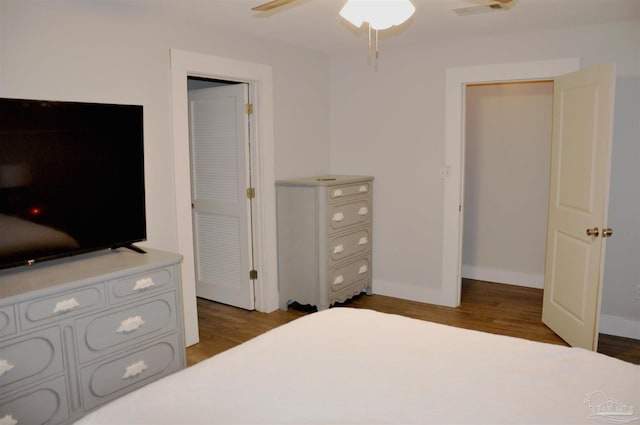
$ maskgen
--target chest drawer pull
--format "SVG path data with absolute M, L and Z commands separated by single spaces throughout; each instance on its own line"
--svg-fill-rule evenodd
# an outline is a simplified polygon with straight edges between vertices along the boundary
M 11 414 L 8 414 L 0 418 L 0 425 L 17 425 L 18 423 L 18 421 L 13 418 Z
M 344 282 L 344 278 L 343 275 L 338 275 L 340 276 L 335 277 L 333 284 L 335 285 L 339 285 L 343 283 Z
M 0 360 L 0 376 L 2 376 L 9 371 L 14 368 L 14 365 L 10 364 L 7 360 L 1 359 Z M 0 425 L 2 425 L 2 422 L 0 422 Z
M 344 247 L 343 244 L 338 244 L 340 245 L 335 246 L 333 250 L 333 253 L 336 254 L 342 253 L 344 251 Z
M 120 325 L 116 331 L 118 333 L 126 333 L 131 332 L 139 328 L 146 323 L 140 316 L 133 316 L 135 317 L 130 317 L 122 321 Z
M 342 189 L 337 189 L 333 191 L 333 197 L 340 197 L 344 194 L 343 193 Z
M 126 367 L 126 369 L 122 379 L 126 379 L 137 376 L 146 370 L 148 367 L 145 362 L 141 360 Z
M 67 312 L 80 305 L 76 299 L 72 297 L 72 298 L 64 300 L 57 302 L 54 309 L 51 313 L 63 313 Z
M 358 210 L 358 214 L 361 216 L 364 216 L 368 214 L 368 208 L 366 207 L 362 207 Z
M 358 245 L 361 246 L 368 244 L 368 238 L 366 237 L 361 237 L 358 242 Z
M 340 222 L 340 221 L 344 220 L 344 214 L 341 212 L 339 212 L 334 214 L 332 221 L 336 222 Z
M 359 269 L 358 274 L 365 274 L 367 272 L 368 268 L 368 266 L 366 265 L 361 265 Z
M 359 193 L 364 193 L 368 192 L 368 187 L 367 185 L 363 185 L 359 187 Z
M 135 286 L 133 287 L 132 291 L 137 291 L 149 288 L 154 286 L 156 284 L 155 283 L 152 278 L 148 277 L 147 278 L 143 278 L 136 280 Z

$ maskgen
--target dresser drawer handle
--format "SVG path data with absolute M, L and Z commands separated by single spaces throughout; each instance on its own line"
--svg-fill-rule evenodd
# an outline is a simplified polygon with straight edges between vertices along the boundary
M 135 285 L 132 290 L 135 291 L 144 290 L 142 289 L 147 289 L 154 286 L 156 284 L 155 283 L 152 278 L 148 277 L 148 278 L 137 279 Z
M 368 268 L 368 266 L 366 265 L 361 265 L 359 269 L 358 274 L 365 274 L 367 272 Z
M 4 359 L 0 359 L 0 377 L 14 368 L 14 365 L 10 363 L 6 360 Z
M 362 216 L 364 216 L 368 214 L 368 208 L 366 207 L 362 207 L 358 210 L 358 214 Z
M 339 285 L 343 283 L 344 281 L 344 277 L 342 275 L 338 275 L 340 276 L 335 277 L 333 284 L 335 285 Z
M 8 414 L 0 418 L 0 425 L 17 425 L 18 423 L 18 421 L 13 418 L 11 414 Z
M 368 187 L 367 185 L 363 185 L 359 187 L 359 193 L 364 193 L 368 192 Z
M 340 245 L 335 246 L 333 250 L 333 253 L 336 254 L 342 253 L 344 250 L 344 246 L 342 244 L 338 244 Z
M 146 323 L 140 316 L 133 316 L 135 317 L 130 317 L 120 322 L 120 325 L 116 331 L 118 333 L 127 333 L 136 330 Z
M 337 189 L 333 191 L 333 197 L 340 197 L 344 194 L 343 193 L 342 189 Z
M 126 367 L 126 369 L 122 379 L 126 379 L 137 376 L 138 375 L 148 368 L 144 361 L 141 360 Z
M 64 300 L 57 302 L 53 311 L 52 312 L 53 314 L 60 313 L 64 313 L 69 311 L 81 305 L 80 304 L 76 299 L 72 297 L 72 298 Z
M 341 212 L 339 212 L 334 214 L 332 221 L 336 222 L 340 222 L 340 221 L 344 220 L 344 214 Z
M 363 245 L 367 245 L 368 243 L 368 238 L 366 237 L 361 237 L 358 242 L 358 245 L 362 246 Z

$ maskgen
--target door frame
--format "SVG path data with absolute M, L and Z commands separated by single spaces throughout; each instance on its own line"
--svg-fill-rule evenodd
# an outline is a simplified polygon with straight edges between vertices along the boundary
M 562 59 L 450 68 L 446 69 L 445 140 L 445 153 L 443 170 L 444 180 L 444 204 L 442 246 L 443 251 L 442 266 L 442 282 L 440 303 L 447 306 L 456 307 L 460 305 L 461 297 L 461 276 L 462 256 L 464 180 L 465 110 L 465 89 L 467 84 L 499 83 L 506 82 L 548 80 L 560 75 L 579 70 L 579 57 Z
M 257 311 L 268 312 L 278 310 L 276 221 L 275 200 L 273 109 L 273 83 L 271 66 L 175 49 L 170 49 L 173 135 L 177 239 L 178 252 L 183 256 L 181 272 L 182 296 L 186 346 L 199 342 L 195 284 L 195 265 L 191 203 L 191 182 L 187 88 L 187 76 L 199 77 L 248 83 L 250 96 L 254 104 L 252 146 L 253 184 L 256 191 L 253 214 L 254 266 L 259 272 L 259 280 L 255 280 L 255 307 Z

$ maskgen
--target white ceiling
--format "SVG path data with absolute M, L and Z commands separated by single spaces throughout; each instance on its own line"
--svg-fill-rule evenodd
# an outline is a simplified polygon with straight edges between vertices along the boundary
M 423 40 L 437 40 L 484 35 L 495 35 L 636 19 L 640 19 L 640 0 L 520 0 L 509 10 L 469 16 L 459 16 L 451 9 L 491 2 L 490 0 L 412 0 L 416 8 L 414 16 L 404 25 L 380 33 L 382 48 L 399 44 L 414 44 Z M 281 41 L 329 53 L 350 49 L 366 48 L 366 29 L 357 30 L 337 14 L 347 0 L 298 0 L 269 12 L 255 13 L 250 9 L 268 0 L 158 0 L 165 12 L 205 23 L 223 29 Z

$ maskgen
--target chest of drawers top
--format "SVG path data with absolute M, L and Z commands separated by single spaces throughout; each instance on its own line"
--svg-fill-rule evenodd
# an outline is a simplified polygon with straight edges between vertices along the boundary
M 45 295 L 63 290 L 72 289 L 96 282 L 103 281 L 111 281 L 133 275 L 138 271 L 142 272 L 154 268 L 164 267 L 179 262 L 181 257 L 177 254 L 148 249 L 146 255 L 123 249 L 103 251 L 39 263 L 32 266 L 24 266 L 0 271 L 0 305 L 9 300 L 14 301 L 27 297 L 32 298 L 36 295 Z
M 297 178 L 280 180 L 276 181 L 276 186 L 301 186 L 324 187 L 330 187 L 342 185 L 356 185 L 362 183 L 372 182 L 375 177 L 372 176 L 348 175 L 325 175 L 319 176 Z M 359 185 L 356 190 L 360 190 Z M 358 193 L 350 193 L 354 195 Z

